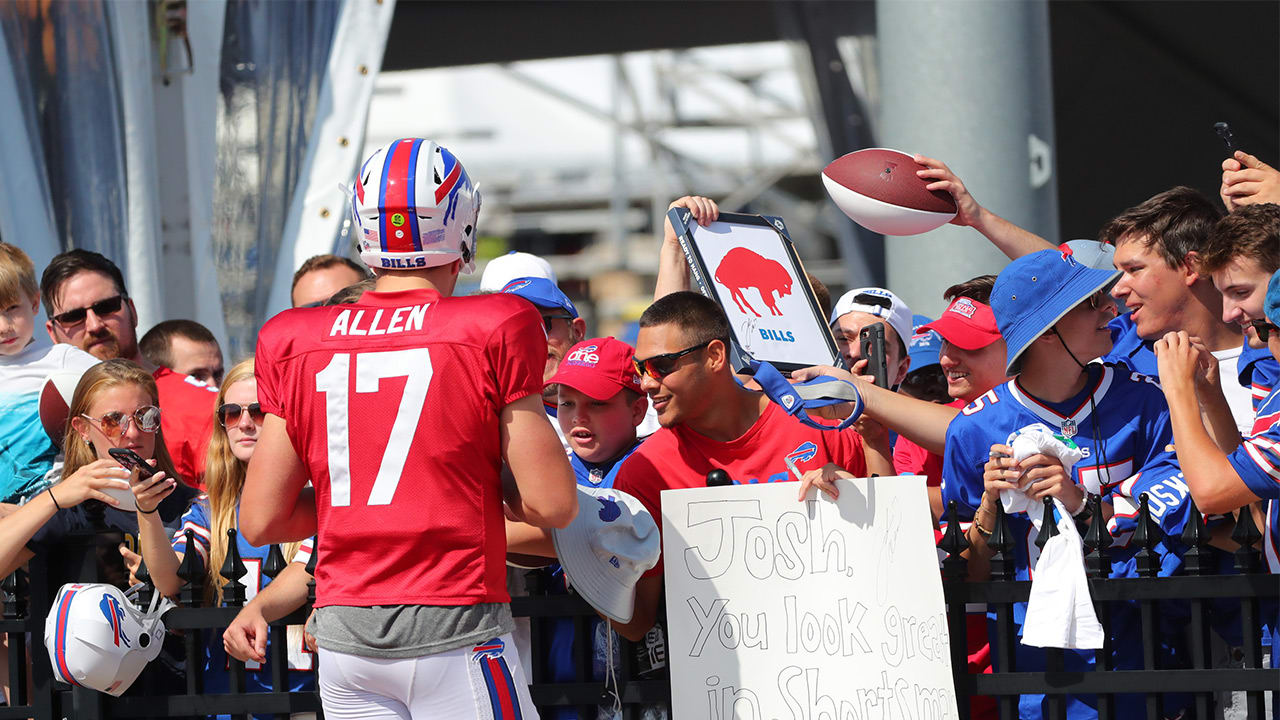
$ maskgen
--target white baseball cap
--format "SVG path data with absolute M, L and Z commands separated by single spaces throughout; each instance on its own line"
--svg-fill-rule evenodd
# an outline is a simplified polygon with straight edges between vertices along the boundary
M 518 278 L 536 277 L 548 279 L 554 284 L 558 284 L 556 275 L 548 261 L 541 257 L 527 253 L 513 251 L 505 255 L 493 259 L 486 263 L 481 276 L 480 287 L 481 292 L 499 292 L 512 280 Z
M 863 312 L 883 319 L 892 327 L 904 344 L 909 343 L 913 335 L 913 314 L 908 305 L 892 292 L 881 288 L 869 287 L 850 290 L 840 297 L 833 309 L 829 324 L 834 325 L 838 318 L 850 312 Z
M 661 551 L 659 531 L 652 516 L 636 498 L 614 488 L 590 488 L 578 486 L 579 512 L 568 528 L 552 530 L 552 538 L 559 560 L 572 587 L 597 611 L 620 624 L 630 622 L 633 616 L 636 584 L 642 575 L 657 564 Z

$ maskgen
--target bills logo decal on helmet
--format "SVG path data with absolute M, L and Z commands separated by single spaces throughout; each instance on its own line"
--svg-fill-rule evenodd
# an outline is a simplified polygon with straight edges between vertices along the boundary
M 124 610 L 114 596 L 104 594 L 98 606 L 113 630 L 113 642 L 118 648 L 123 640 L 124 647 L 131 647 L 131 642 L 123 633 Z

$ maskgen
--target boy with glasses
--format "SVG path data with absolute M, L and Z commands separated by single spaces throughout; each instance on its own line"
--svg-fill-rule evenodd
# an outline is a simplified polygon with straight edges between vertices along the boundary
M 206 447 L 211 434 L 217 389 L 188 376 L 150 362 L 140 351 L 136 333 L 138 315 L 126 289 L 121 271 L 111 260 L 96 252 L 77 249 L 56 256 L 44 271 L 41 280 L 41 292 L 47 316 L 46 329 L 54 343 L 69 343 L 100 359 L 121 358 L 133 361 L 151 373 L 157 384 L 165 411 L 161 420 L 168 449 L 181 480 L 202 489 Z
M 61 475 L 61 463 L 54 442 L 44 430 L 39 420 L 39 400 L 46 378 L 53 373 L 67 370 L 82 372 L 97 363 L 98 359 L 68 344 L 53 345 L 35 340 L 35 319 L 39 306 L 39 294 L 32 263 L 22 250 L 11 244 L 0 242 L 0 437 L 5 438 L 0 448 L 0 503 L 19 503 L 35 495 L 50 485 Z
M 799 495 L 802 499 L 812 485 L 834 496 L 836 477 L 865 477 L 869 474 L 893 475 L 888 445 L 873 445 L 851 430 L 825 432 L 800 423 L 759 393 L 749 391 L 736 382 L 728 355 L 730 330 L 727 318 L 714 301 L 691 291 L 671 293 L 654 302 L 641 317 L 634 365 L 662 426 L 632 453 L 618 472 L 614 487 L 638 498 L 661 524 L 661 490 L 705 486 L 708 471 L 722 469 L 738 484 L 800 480 Z M 615 629 L 624 636 L 637 641 L 653 626 L 662 593 L 662 563 L 643 575 L 637 586 L 633 622 Z

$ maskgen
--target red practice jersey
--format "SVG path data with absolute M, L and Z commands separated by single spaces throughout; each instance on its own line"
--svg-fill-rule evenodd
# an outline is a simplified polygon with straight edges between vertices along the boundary
M 508 601 L 505 576 L 505 536 L 501 489 L 500 412 L 507 405 L 530 394 L 540 394 L 547 348 L 541 320 L 533 305 L 519 297 L 501 294 L 450 299 L 430 290 L 365 293 L 357 304 L 288 310 L 270 319 L 258 336 L 256 373 L 262 410 L 285 419 L 288 434 L 315 488 L 317 507 L 317 606 L 460 605 Z
M 636 497 L 650 512 L 661 530 L 661 490 L 706 486 L 706 474 L 714 469 L 724 469 L 735 484 L 794 481 L 798 479 L 788 467 L 788 462 L 801 473 L 833 463 L 857 477 L 866 477 L 866 465 L 861 436 L 851 429 L 840 431 L 823 431 L 804 425 L 771 402 L 752 427 L 740 437 L 728 442 L 718 442 L 685 427 L 661 428 L 642 443 L 624 462 L 617 474 L 613 487 Z M 662 561 L 645 576 L 662 574 Z
M 218 389 L 192 377 L 161 366 L 153 374 L 160 398 L 161 425 L 166 447 L 182 480 L 195 488 L 204 489 L 203 479 L 208 443 L 211 437 Z

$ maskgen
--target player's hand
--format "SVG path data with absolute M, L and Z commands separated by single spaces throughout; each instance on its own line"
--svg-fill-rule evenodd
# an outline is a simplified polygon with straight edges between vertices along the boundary
M 130 585 L 136 585 L 141 581 L 137 578 L 137 574 L 142 562 L 142 556 L 130 550 L 125 544 L 121 543 L 118 547 L 126 568 L 130 575 L 129 579 Z
M 839 492 L 834 481 L 839 478 L 853 478 L 853 475 L 834 463 L 828 463 L 822 467 L 805 472 L 800 481 L 800 490 L 797 499 L 803 503 L 811 487 L 815 487 L 820 490 L 834 500 L 838 498 Z
M 1000 490 L 1017 490 L 1020 486 L 1021 471 L 1012 457 L 1012 448 L 1002 444 L 993 444 L 990 449 L 990 456 L 983 468 L 984 491 L 993 497 L 998 497 Z
M 98 500 L 114 507 L 119 505 L 119 501 L 101 491 L 108 488 L 126 490 L 130 488 L 129 481 L 130 471 L 122 467 L 113 459 L 100 459 L 83 466 L 70 476 L 52 486 L 51 491 L 58 506 L 65 509 L 80 504 L 86 500 L 93 499 Z
M 311 620 L 314 616 L 316 610 L 312 609 L 307 621 L 304 625 L 303 639 L 305 648 L 313 654 L 318 653 L 318 647 L 315 636 L 304 629 L 311 625 Z
M 1220 196 L 1229 212 L 1244 205 L 1262 203 L 1280 203 L 1280 172 L 1250 154 L 1237 150 L 1232 158 L 1225 160 L 1222 165 L 1223 172 Z
M 980 224 L 985 210 L 970 194 L 963 183 L 946 164 L 938 160 L 921 155 L 915 154 L 913 158 L 915 162 L 926 167 L 915 171 L 918 177 L 931 181 L 925 188 L 930 191 L 941 190 L 951 194 L 957 206 L 957 214 L 949 223 L 962 226 L 975 226 Z
M 708 226 L 718 218 L 719 210 L 718 205 L 708 197 L 690 195 L 682 197 L 672 202 L 668 207 L 668 211 L 675 208 L 688 208 L 694 220 L 700 225 L 704 227 Z M 664 222 L 664 242 L 677 243 L 679 239 L 668 217 Z
M 1169 332 L 1154 344 L 1154 350 L 1157 356 L 1158 370 L 1162 388 L 1167 393 L 1194 392 L 1198 377 L 1206 375 L 1208 371 L 1205 365 L 1209 362 L 1216 364 L 1211 355 L 1196 346 L 1185 331 Z
M 149 514 L 155 510 L 163 499 L 173 492 L 176 487 L 176 481 L 167 477 L 163 471 L 159 471 L 148 478 L 139 478 L 131 485 L 138 511 L 142 513 Z
M 242 661 L 266 662 L 265 652 L 268 634 L 268 624 L 258 608 L 250 603 L 242 609 L 224 632 L 223 637 L 224 649 L 228 655 Z
M 1042 502 L 1045 497 L 1053 497 L 1059 499 L 1069 511 L 1078 512 L 1084 501 L 1084 492 L 1072 479 L 1059 459 L 1055 456 L 1044 454 L 1036 454 L 1019 461 L 1018 466 L 1023 474 L 1024 491 L 1028 498 Z

